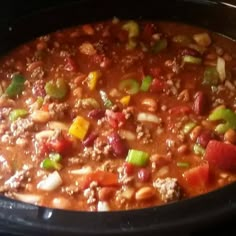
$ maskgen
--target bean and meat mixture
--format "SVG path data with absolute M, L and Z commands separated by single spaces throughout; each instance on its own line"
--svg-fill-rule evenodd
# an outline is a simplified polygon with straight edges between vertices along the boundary
M 132 20 L 124 21 L 115 18 L 106 22 L 84 25 L 59 31 L 38 38 L 15 49 L 0 60 L 0 192 L 7 197 L 34 204 L 55 208 L 86 211 L 109 211 L 134 209 L 155 206 L 203 194 L 236 181 L 236 46 L 233 41 L 203 29 L 172 22 L 140 22 Z

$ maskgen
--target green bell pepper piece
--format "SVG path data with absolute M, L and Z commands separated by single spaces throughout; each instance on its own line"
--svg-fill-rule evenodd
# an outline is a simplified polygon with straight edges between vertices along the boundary
M 46 83 L 45 88 L 46 94 L 53 98 L 59 99 L 63 99 L 67 94 L 69 89 L 68 84 L 62 79 L 58 79 L 55 81 L 50 81 Z
M 236 114 L 232 110 L 225 108 L 218 108 L 212 112 L 208 118 L 211 121 L 216 121 L 221 120 L 225 121 L 225 123 L 217 125 L 215 129 L 216 132 L 222 134 L 223 134 L 229 129 L 236 129 Z
M 21 94 L 22 90 L 23 92 L 24 87 L 24 83 L 26 79 L 21 75 L 19 74 L 15 74 L 12 76 L 12 80 L 10 84 L 7 88 L 5 92 L 9 97 L 15 97 L 17 95 Z
M 27 115 L 28 113 L 28 111 L 24 109 L 14 109 L 16 110 L 12 110 L 9 115 L 9 119 L 10 121 L 14 121 L 21 117 L 23 117 Z

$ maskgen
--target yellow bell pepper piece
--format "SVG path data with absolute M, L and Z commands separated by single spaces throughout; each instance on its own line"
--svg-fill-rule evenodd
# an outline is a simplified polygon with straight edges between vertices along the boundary
M 125 96 L 120 99 L 120 103 L 125 106 L 129 105 L 129 104 L 131 97 L 132 96 L 128 95 L 126 96 Z
M 74 120 L 72 124 L 69 129 L 69 134 L 73 136 L 74 136 L 82 141 L 85 137 L 88 131 L 90 125 L 89 122 L 82 117 L 81 116 L 77 116 Z
M 87 81 L 88 87 L 91 91 L 95 89 L 98 79 L 100 78 L 102 74 L 101 73 L 98 69 L 97 71 L 93 71 L 88 74 Z

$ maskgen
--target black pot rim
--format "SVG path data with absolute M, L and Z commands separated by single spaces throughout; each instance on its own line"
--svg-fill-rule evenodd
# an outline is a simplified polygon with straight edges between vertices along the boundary
M 71 234 L 80 235 L 94 234 L 98 235 L 105 234 L 112 234 L 135 233 L 155 231 L 163 232 L 184 231 L 194 230 L 227 217 L 235 215 L 236 211 L 236 182 L 217 190 L 189 199 L 179 201 L 156 207 L 134 210 L 111 212 L 89 212 L 71 211 L 46 208 L 24 203 L 4 197 L 0 197 L 0 232 L 2 227 L 7 232 L 14 230 L 22 233 L 37 234 L 42 235 L 43 233 L 52 232 L 60 234 Z M 190 0 L 174 0 L 170 2 L 177 4 L 182 3 L 194 6 L 200 5 L 225 9 L 230 9 L 236 12 L 236 5 L 229 1 L 198 0 L 200 1 Z M 3 25 L 7 35 L 5 43 L 9 40 L 9 44 L 6 47 L 12 48 L 15 37 L 17 33 L 15 29 L 22 27 L 31 16 L 27 16 L 18 21 L 9 21 L 7 25 Z M 93 1 L 85 0 L 78 2 L 69 3 L 71 7 L 75 7 L 79 5 L 86 4 Z M 40 13 L 45 15 L 58 9 L 58 6 L 45 10 Z M 231 31 L 228 36 L 236 38 L 236 31 L 230 35 Z M 9 25 L 13 26 L 13 31 L 9 31 Z M 207 27 L 208 22 L 203 22 Z M 29 30 L 26 25 L 25 31 Z M 52 24 L 51 29 L 56 26 Z M 36 34 L 43 34 L 40 31 Z M 36 12 L 37 17 L 40 14 Z M 100 0 L 104 2 L 107 0 Z M 60 7 L 67 7 L 65 5 Z M 2 44 L 0 38 L 0 45 Z

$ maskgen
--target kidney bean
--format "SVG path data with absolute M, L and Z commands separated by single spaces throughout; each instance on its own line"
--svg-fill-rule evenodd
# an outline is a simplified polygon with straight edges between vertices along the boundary
M 145 24 L 145 25 L 143 29 L 141 37 L 144 41 L 149 41 L 150 43 L 150 40 L 153 34 L 157 31 L 156 26 L 156 25 L 152 23 L 149 23 Z
M 182 56 L 188 55 L 196 57 L 201 57 L 201 54 L 197 51 L 193 49 L 189 48 L 186 48 L 182 50 L 181 53 Z
M 83 140 L 83 145 L 87 147 L 92 146 L 94 142 L 98 136 L 98 134 L 96 133 L 91 133 L 91 135 L 90 133 L 84 141 Z
M 207 148 L 206 147 L 210 140 L 216 139 L 216 138 L 213 132 L 209 130 L 205 130 L 201 132 L 197 139 L 197 143 L 201 145 L 203 148 Z
M 208 99 L 206 95 L 201 91 L 198 91 L 194 96 L 193 111 L 198 115 L 203 115 L 205 114 L 209 107 Z
M 91 110 L 88 114 L 88 117 L 92 119 L 96 119 L 97 120 L 103 118 L 105 115 L 105 110 L 99 109 L 93 109 L 95 110 Z
M 141 168 L 138 172 L 138 179 L 142 182 L 148 182 L 151 176 L 150 170 L 146 168 Z
M 111 146 L 113 153 L 117 156 L 125 156 L 127 154 L 128 150 L 128 149 L 124 141 L 125 140 L 122 140 L 120 136 L 115 132 L 111 133 L 108 137 L 108 142 Z

